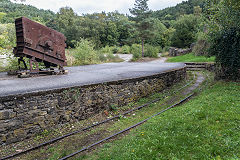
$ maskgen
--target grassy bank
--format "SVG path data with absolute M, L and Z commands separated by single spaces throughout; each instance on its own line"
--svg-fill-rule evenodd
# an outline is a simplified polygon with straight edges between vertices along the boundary
M 192 53 L 184 55 L 181 56 L 173 57 L 168 58 L 167 62 L 213 62 L 215 61 L 215 57 L 210 57 L 200 56 L 196 56 Z
M 240 159 L 240 98 L 239 96 L 240 84 L 232 82 L 218 82 L 187 103 L 150 120 L 146 123 L 138 128 L 131 131 L 129 135 L 120 140 L 105 144 L 101 150 L 84 158 L 89 159 L 167 159 Z
M 193 74 L 189 72 L 187 81 L 182 81 L 173 85 L 172 87 L 165 90 L 159 93 L 156 93 L 148 97 L 142 98 L 136 102 L 132 102 L 125 106 L 121 107 L 111 106 L 112 109 L 107 111 L 103 111 L 98 114 L 93 116 L 88 119 L 80 121 L 76 123 L 66 125 L 58 129 L 54 130 L 45 131 L 37 136 L 30 139 L 24 142 L 24 141 L 13 145 L 19 147 L 17 148 L 10 146 L 6 146 L 6 148 L 0 148 L 4 154 L 17 150 L 24 148 L 29 145 L 29 141 L 34 144 L 44 142 L 54 137 L 60 136 L 73 131 L 78 130 L 96 122 L 99 122 L 113 116 L 121 114 L 125 111 L 129 110 L 136 107 L 147 103 L 157 98 L 162 99 L 158 102 L 156 102 L 157 105 L 152 104 L 142 109 L 125 116 L 123 115 L 118 119 L 113 122 L 106 123 L 94 128 L 87 132 L 82 132 L 73 136 L 71 136 L 63 140 L 53 144 L 45 148 L 45 147 L 22 156 L 18 158 L 21 159 L 49 159 L 54 160 L 65 156 L 87 145 L 97 141 L 110 135 L 120 130 L 124 129 L 128 126 L 132 125 L 148 117 L 162 109 L 167 106 L 162 106 L 159 108 L 160 104 L 164 103 L 176 95 L 175 94 L 169 95 L 171 93 L 186 85 L 186 83 L 193 82 Z M 167 97 L 164 96 L 168 95 Z M 1 158 L 1 152 L 0 155 Z

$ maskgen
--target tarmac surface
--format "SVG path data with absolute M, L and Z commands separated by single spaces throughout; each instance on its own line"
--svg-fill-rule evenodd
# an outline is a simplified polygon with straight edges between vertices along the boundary
M 151 62 L 133 63 L 128 62 L 118 63 L 110 63 L 94 65 L 79 66 L 73 67 L 64 67 L 70 72 L 66 75 L 58 75 L 42 76 L 26 78 L 18 78 L 15 76 L 9 76 L 4 72 L 0 73 L 0 97 L 5 97 L 5 96 L 21 94 L 57 89 L 94 84 L 108 82 L 112 81 L 130 79 L 140 77 L 149 76 L 157 74 L 171 70 L 181 68 L 186 65 L 183 63 L 159 63 L 159 61 L 153 61 Z

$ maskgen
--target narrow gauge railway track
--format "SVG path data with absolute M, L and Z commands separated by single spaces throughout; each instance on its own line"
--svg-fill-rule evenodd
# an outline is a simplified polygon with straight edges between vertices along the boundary
M 123 133 L 140 125 L 157 116 L 177 106 L 183 103 L 189 99 L 197 93 L 193 90 L 191 94 L 182 99 L 176 103 L 165 109 L 164 109 L 157 113 L 137 123 L 127 128 L 120 131 L 109 136 L 94 143 L 85 147 L 64 157 L 59 159 L 60 160 L 65 160 L 70 158 L 80 153 L 85 151 L 102 143 Z M 196 89 L 200 91 L 202 90 L 204 86 L 197 88 Z M 206 84 L 208 84 L 208 81 L 209 77 L 210 76 L 206 75 L 207 79 Z M 194 74 L 194 78 L 193 81 L 195 79 L 195 75 Z M 206 81 L 206 78 L 205 79 Z
M 62 136 L 57 137 L 46 142 L 40 144 L 36 146 L 17 153 L 6 156 L 2 158 L 0 158 L 0 160 L 4 160 L 12 158 L 28 153 L 32 151 L 40 148 L 54 143 L 67 137 L 83 132 L 100 125 L 113 120 L 119 118 L 124 115 L 126 115 L 137 110 L 139 110 L 150 105 L 151 104 L 155 103 L 172 94 L 175 94 L 193 83 L 193 82 L 196 78 L 196 74 L 194 74 L 193 77 L 193 79 L 185 85 L 178 89 L 172 92 L 168 92 L 165 96 L 155 99 L 147 103 L 135 108 L 118 115 L 112 117 L 102 121 L 86 127 L 64 135 Z M 76 153 L 77 154 L 86 150 L 109 139 L 135 127 L 145 122 L 151 118 L 156 116 L 176 106 L 190 98 L 190 97 L 194 95 L 192 93 L 190 96 L 186 97 L 179 102 L 166 109 L 165 109 L 157 114 L 146 119 L 133 126 L 128 128 L 113 135 L 104 139 L 89 146 L 84 148 Z M 72 157 L 73 155 L 70 156 L 70 157 L 66 157 L 68 158 Z
M 112 134 L 112 135 L 101 140 L 86 147 L 82 148 L 82 149 L 77 151 L 62 158 L 59 160 L 65 160 L 74 156 L 95 146 L 114 137 L 123 133 L 140 125 L 146 122 L 150 119 L 159 115 L 169 110 L 174 107 L 175 107 L 180 104 L 184 102 L 194 95 L 196 93 L 192 93 L 192 94 L 188 96 L 171 106 L 155 114 L 150 117 L 148 117 L 148 118 L 141 121 L 129 127 L 114 134 Z

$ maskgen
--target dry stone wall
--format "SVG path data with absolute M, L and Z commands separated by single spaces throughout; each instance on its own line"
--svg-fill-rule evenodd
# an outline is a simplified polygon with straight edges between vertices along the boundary
M 152 93 L 161 91 L 167 87 L 185 78 L 186 74 L 186 68 L 181 68 L 156 75 L 125 80 L 104 83 L 77 87 L 54 90 L 49 91 L 4 97 L 0 97 L 0 145 L 7 144 L 23 140 L 43 131 L 45 129 L 50 129 L 54 127 L 58 127 L 63 124 L 76 122 L 87 118 L 104 110 L 107 110 L 114 106 L 120 107 L 129 103 L 130 102 L 135 101 Z
M 178 56 L 184 55 L 192 52 L 192 48 L 183 49 L 179 48 L 171 47 L 169 49 L 169 56 L 173 57 Z

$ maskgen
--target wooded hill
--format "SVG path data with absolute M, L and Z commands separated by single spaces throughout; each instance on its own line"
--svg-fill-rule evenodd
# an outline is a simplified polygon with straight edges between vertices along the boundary
M 174 20 L 181 15 L 188 14 L 193 14 L 194 12 L 194 8 L 195 6 L 199 6 L 204 9 L 205 0 L 187 0 L 189 1 L 184 1 L 181 3 L 180 3 L 173 7 L 169 7 L 161 10 L 155 11 L 154 11 L 152 15 L 154 18 L 158 18 L 160 20 Z
M 1 13 L 0 14 L 0 22 L 3 23 L 13 23 L 15 19 L 19 17 L 24 16 L 42 23 L 48 22 L 50 20 L 55 18 L 56 16 L 57 15 L 53 12 L 49 10 L 47 10 L 39 9 L 30 5 L 25 5 L 21 4 L 13 3 L 9 0 L 0 0 L 0 12 L 3 12 Z
M 0 12 L 5 13 L 7 14 L 1 18 L 0 16 L 1 21 L 0 22 L 3 23 L 13 23 L 16 18 L 23 16 L 33 19 L 40 22 L 44 23 L 48 22 L 48 21 L 56 18 L 56 14 L 52 11 L 48 10 L 39 9 L 30 5 L 26 5 L 14 3 L 9 0 L 1 0 L 0 3 Z M 165 9 L 152 12 L 152 16 L 153 18 L 157 18 L 160 20 L 174 20 L 181 15 L 186 14 L 193 14 L 194 10 L 194 6 L 199 6 L 204 9 L 204 0 L 188 0 L 178 4 L 176 6 L 172 7 L 165 8 Z

